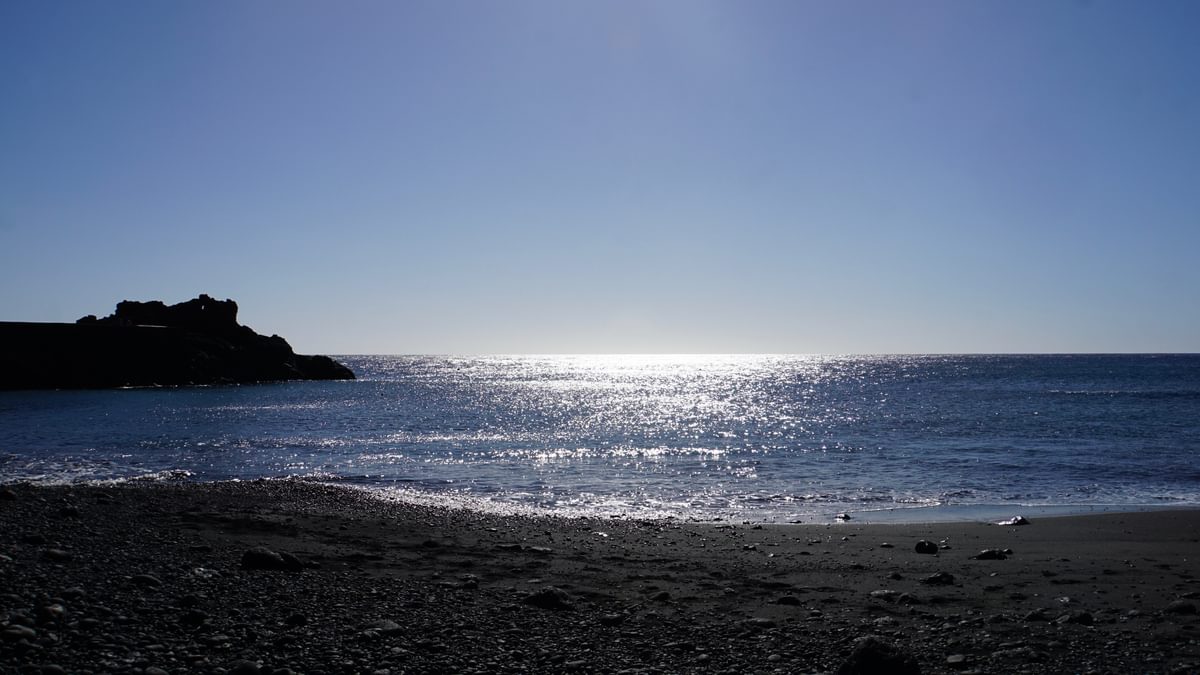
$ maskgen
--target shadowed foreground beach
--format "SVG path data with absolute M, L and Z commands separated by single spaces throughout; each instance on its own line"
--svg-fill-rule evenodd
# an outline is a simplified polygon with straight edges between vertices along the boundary
M 1199 669 L 1200 510 L 1037 519 L 1023 527 L 965 523 L 909 525 L 736 525 L 506 516 L 379 501 L 358 491 L 295 481 L 204 484 L 130 484 L 107 487 L 38 487 L 14 484 L 0 490 L 0 672 L 438 673 L 442 672 L 871 672 L 871 657 L 892 658 L 875 672 L 898 672 L 906 665 L 924 672 L 1193 672 Z M 870 635 L 878 639 L 848 662 L 853 649 Z M 936 544 L 936 553 L 917 553 L 921 539 Z

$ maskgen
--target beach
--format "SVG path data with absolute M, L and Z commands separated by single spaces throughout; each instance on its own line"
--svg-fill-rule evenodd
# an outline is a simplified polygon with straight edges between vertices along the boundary
M 255 673 L 624 672 L 870 672 L 871 656 L 926 672 L 1191 672 L 1200 667 L 1198 509 L 1035 519 L 1021 527 L 982 523 L 781 525 L 517 516 L 380 500 L 362 491 L 295 480 L 210 483 L 150 483 L 57 487 L 11 484 L 0 493 L 0 672 Z M 850 660 L 854 648 L 871 636 L 874 640 Z

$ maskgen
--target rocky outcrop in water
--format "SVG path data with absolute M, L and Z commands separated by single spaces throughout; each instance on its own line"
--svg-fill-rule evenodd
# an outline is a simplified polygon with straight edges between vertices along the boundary
M 354 374 L 343 365 L 326 356 L 297 355 L 285 339 L 277 335 L 264 336 L 237 322 L 238 303 L 202 295 L 194 299 L 169 306 L 160 301 L 119 303 L 114 314 L 103 318 L 86 316 L 74 324 L 0 322 L 0 389 L 92 388 L 250 383 L 269 381 L 354 379 Z

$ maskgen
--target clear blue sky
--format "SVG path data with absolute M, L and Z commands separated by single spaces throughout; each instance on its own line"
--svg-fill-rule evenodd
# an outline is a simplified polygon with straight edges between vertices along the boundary
M 183 0 L 165 2 L 0 2 L 0 320 L 58 321 L 107 312 L 121 299 L 184 300 L 203 292 L 240 301 L 243 321 L 261 332 L 285 335 L 299 351 L 335 353 L 1200 351 L 1200 2 L 1109 2 L 506 1 L 346 2 Z

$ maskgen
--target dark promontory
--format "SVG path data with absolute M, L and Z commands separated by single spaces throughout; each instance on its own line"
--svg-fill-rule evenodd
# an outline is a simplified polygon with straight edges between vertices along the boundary
M 0 322 L 0 389 L 103 388 L 111 387 L 228 384 L 272 381 L 354 379 L 352 371 L 329 357 L 300 355 L 279 335 L 264 336 L 237 322 L 238 305 L 232 300 L 216 300 L 204 294 L 195 299 L 169 306 L 159 301 L 144 302 L 126 301 L 119 303 L 114 314 L 101 319 L 89 315 L 72 324 Z

